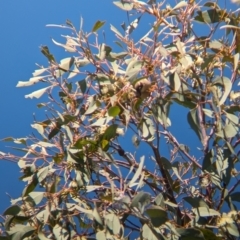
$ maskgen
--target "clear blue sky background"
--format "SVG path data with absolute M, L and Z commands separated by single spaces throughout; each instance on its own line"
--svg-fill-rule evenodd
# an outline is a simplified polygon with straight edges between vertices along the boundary
M 29 126 L 33 121 L 33 113 L 38 112 L 35 105 L 42 100 L 35 100 L 25 99 L 24 95 L 32 92 L 35 88 L 16 88 L 17 81 L 26 81 L 32 76 L 32 72 L 37 68 L 35 63 L 47 66 L 46 58 L 40 52 L 39 46 L 44 45 L 48 45 L 58 60 L 67 56 L 64 50 L 54 45 L 51 40 L 52 37 L 60 41 L 60 34 L 69 34 L 62 29 L 46 28 L 45 24 L 61 24 L 65 23 L 66 19 L 70 19 L 75 26 L 79 28 L 81 15 L 84 20 L 84 31 L 90 31 L 97 20 L 105 20 L 106 22 L 104 29 L 109 42 L 113 41 L 113 34 L 109 32 L 110 23 L 119 29 L 120 25 L 123 21 L 127 22 L 127 14 L 113 5 L 111 0 L 83 0 L 75 1 L 71 0 L 51 1 L 44 0 L 38 1 L 30 1 L 8 0 L 6 1 L 1 1 L 0 16 L 0 29 L 1 33 L 0 42 L 1 47 L 0 54 L 1 81 L 0 96 L 0 110 L 1 114 L 0 123 L 0 139 L 11 136 L 18 138 L 29 135 L 34 130 Z M 10 205 L 9 198 L 5 193 L 9 193 L 14 198 L 19 197 L 23 188 L 23 183 L 18 180 L 20 175 L 18 166 L 16 164 L 0 160 L 0 213 Z M 181 109 L 177 109 L 170 114 L 173 119 L 173 127 L 178 130 L 177 134 L 183 142 L 190 137 L 193 148 L 193 153 L 196 149 L 197 141 L 192 130 L 186 137 L 185 131 L 189 131 L 190 128 L 186 122 L 185 112 Z M 7 149 L 5 146 L 10 144 L 0 142 L 0 151 L 7 152 L 11 152 L 11 148 Z M 140 31 L 138 36 L 143 36 L 146 31 Z M 148 25 L 151 21 L 143 23 Z M 172 0 L 169 2 L 176 2 Z

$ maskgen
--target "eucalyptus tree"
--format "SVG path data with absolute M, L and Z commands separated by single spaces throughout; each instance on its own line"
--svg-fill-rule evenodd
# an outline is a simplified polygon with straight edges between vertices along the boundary
M 79 30 L 68 20 L 64 25 L 48 25 L 52 27 L 60 27 L 63 33 L 61 43 L 53 39 L 53 43 L 66 51 L 66 57 L 58 61 L 48 46 L 42 46 L 41 51 L 46 58 L 46 66 L 38 65 L 31 78 L 25 82 L 18 82 L 17 87 L 44 86 L 24 97 L 42 99 L 37 105 L 38 111 L 45 110 L 45 120 L 34 119 L 32 126 L 34 133 L 28 137 L 3 139 L 15 143 L 20 151 L 19 155 L 1 152 L 1 159 L 16 161 L 22 173 L 20 179 L 27 184 L 18 199 L 11 199 L 11 204 L 3 214 L 0 239 L 149 239 L 237 239 L 239 235 L 239 220 L 238 203 L 240 199 L 238 170 L 239 162 L 239 93 L 238 89 L 240 44 L 239 37 L 240 10 L 232 11 L 218 5 L 218 1 L 180 1 L 174 6 L 152 0 L 146 2 L 135 0 L 112 2 L 115 6 L 126 12 L 128 20 L 119 27 L 110 24 L 110 30 L 114 35 L 114 40 L 109 45 L 100 31 L 109 28 L 104 20 L 97 20 L 90 32 L 85 32 L 82 23 Z M 187 127 L 184 135 L 179 141 L 178 130 L 182 128 L 171 114 L 175 111 L 179 118 L 184 118 Z M 140 27 L 144 21 L 148 23 L 148 27 Z M 139 29 L 142 36 L 134 35 Z

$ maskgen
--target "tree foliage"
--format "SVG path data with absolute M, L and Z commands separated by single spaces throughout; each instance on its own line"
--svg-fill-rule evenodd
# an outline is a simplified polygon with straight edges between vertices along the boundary
M 97 20 L 90 32 L 85 32 L 82 23 L 79 30 L 68 20 L 65 25 L 48 25 L 61 28 L 68 35 L 62 35 L 64 41 L 58 42 L 53 39 L 53 43 L 66 51 L 66 58 L 57 60 L 48 46 L 42 46 L 41 51 L 49 62 L 46 67 L 38 66 L 30 80 L 18 82 L 17 87 L 26 87 L 37 84 L 45 86 L 25 96 L 27 98 L 41 98 L 45 99 L 37 107 L 46 111 L 45 120 L 35 120 L 31 126 L 36 131 L 33 135 L 23 138 L 9 138 L 3 139 L 19 145 L 15 150 L 20 150 L 20 156 L 1 152 L 1 158 L 16 161 L 22 173 L 20 179 L 27 184 L 18 199 L 11 199 L 11 205 L 4 211 L 0 239 L 83 239 L 145 239 L 149 240 L 168 239 L 236 239 L 240 236 L 238 204 L 240 198 L 238 174 L 239 158 L 239 100 L 238 83 L 240 70 L 239 61 L 240 46 L 239 33 L 240 15 L 238 11 L 231 11 L 215 2 L 182 1 L 173 6 L 151 0 L 147 2 L 135 0 L 112 2 L 119 8 L 126 12 L 129 21 L 122 24 L 120 28 L 110 25 L 110 29 L 115 36 L 115 41 L 107 43 L 100 29 L 108 28 L 106 21 Z M 171 111 L 187 111 L 186 122 L 190 127 L 185 137 L 189 141 L 183 144 L 177 137 L 177 128 L 172 127 Z M 145 33 L 139 38 L 134 35 L 144 21 L 149 23 Z M 195 145 L 195 150 L 189 147 L 190 142 Z M 190 139 L 194 132 L 196 139 Z

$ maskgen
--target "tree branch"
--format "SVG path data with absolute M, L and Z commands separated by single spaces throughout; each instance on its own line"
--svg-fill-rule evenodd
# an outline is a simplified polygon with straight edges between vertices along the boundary
M 169 174 L 165 168 L 161 161 L 161 157 L 158 148 L 155 148 L 157 147 L 151 145 L 151 147 L 154 153 L 155 158 L 159 167 L 161 173 L 164 180 L 165 185 L 167 190 L 166 191 L 167 194 L 171 202 L 177 205 L 178 205 L 176 200 L 174 196 L 174 191 L 173 193 L 172 187 L 170 183 L 168 175 L 170 175 Z M 178 224 L 181 225 L 182 225 L 182 214 L 179 207 L 177 207 L 177 219 L 176 219 Z

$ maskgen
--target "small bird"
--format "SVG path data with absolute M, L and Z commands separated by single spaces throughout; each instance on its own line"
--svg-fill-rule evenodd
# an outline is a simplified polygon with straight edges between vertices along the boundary
M 150 96 L 150 94 L 152 91 L 152 85 L 150 81 L 146 78 L 143 79 L 138 81 L 137 82 L 134 86 L 134 87 L 136 91 L 136 97 L 146 98 L 146 97 Z

